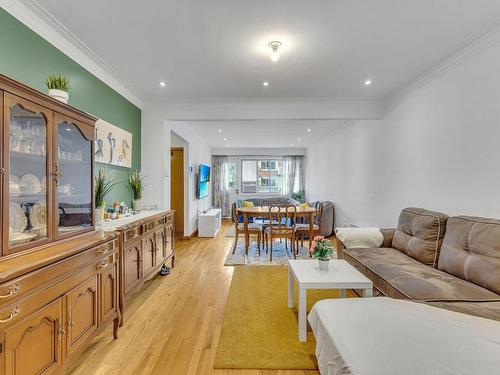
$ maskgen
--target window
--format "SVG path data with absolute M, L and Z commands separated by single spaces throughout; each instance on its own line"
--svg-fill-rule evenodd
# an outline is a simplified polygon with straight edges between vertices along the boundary
M 226 165 L 225 171 L 226 175 L 226 189 L 236 189 L 236 163 L 232 162 L 227 162 Z
M 282 159 L 273 159 L 271 160 L 242 160 L 242 193 L 281 193 L 282 181 Z

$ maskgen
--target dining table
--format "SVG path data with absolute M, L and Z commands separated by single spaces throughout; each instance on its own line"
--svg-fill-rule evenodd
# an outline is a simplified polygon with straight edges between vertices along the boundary
M 236 208 L 237 214 L 243 216 L 243 220 L 245 237 L 245 252 L 248 252 L 249 244 L 249 237 L 248 226 L 250 218 L 262 218 L 266 219 L 269 218 L 269 207 L 265 206 L 256 206 L 252 207 L 240 207 Z M 314 234 L 314 217 L 317 212 L 317 209 L 313 207 L 296 206 L 296 210 L 292 213 L 297 217 L 308 218 L 309 228 L 309 234 L 308 236 L 310 244 Z M 283 216 L 287 215 L 286 207 L 273 207 L 271 211 Z

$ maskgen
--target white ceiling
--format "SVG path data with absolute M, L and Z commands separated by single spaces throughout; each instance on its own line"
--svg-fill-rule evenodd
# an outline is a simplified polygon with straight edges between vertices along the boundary
M 310 146 L 331 134 L 348 122 L 345 120 L 250 120 L 246 121 L 192 121 L 187 123 L 195 132 L 213 148 L 225 147 L 236 148 L 287 148 L 291 147 L 298 148 Z M 221 134 L 217 131 L 222 130 Z M 309 128 L 311 132 L 306 131 Z
M 38 0 L 36 5 L 44 8 L 52 22 L 60 23 L 75 37 L 135 88 L 145 102 L 163 102 L 173 100 L 297 98 L 382 98 L 424 72 L 453 52 L 493 27 L 500 20 L 500 0 L 282 0 L 254 1 L 248 0 L 106 0 Z M 277 63 L 271 63 L 266 43 L 276 39 L 283 43 L 282 59 Z M 366 89 L 362 82 L 369 77 L 375 83 Z M 165 88 L 158 87 L 160 79 L 168 82 Z M 269 87 L 262 87 L 262 81 L 270 81 Z M 34 4 L 35 0 L 22 0 Z

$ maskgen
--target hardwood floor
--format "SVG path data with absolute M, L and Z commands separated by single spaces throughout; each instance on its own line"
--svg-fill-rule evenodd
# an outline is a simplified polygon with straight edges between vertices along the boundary
M 224 237 L 229 225 L 225 222 L 216 239 L 196 239 L 176 242 L 176 266 L 169 276 L 157 278 L 151 281 L 129 300 L 126 309 L 126 318 L 124 326 L 119 330 L 119 340 L 111 340 L 110 328 L 95 338 L 92 344 L 70 370 L 71 375 L 108 374 L 170 374 L 174 375 L 195 374 L 238 375 L 305 375 L 320 374 L 316 371 L 264 370 L 212 370 L 223 319 L 224 310 L 234 267 L 224 267 L 225 256 L 231 247 L 233 239 Z

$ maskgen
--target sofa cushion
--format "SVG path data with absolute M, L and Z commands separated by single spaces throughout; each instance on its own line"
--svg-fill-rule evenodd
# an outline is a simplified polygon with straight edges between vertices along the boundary
M 444 214 L 419 208 L 404 208 L 401 213 L 398 222 L 398 226 L 393 238 L 392 247 L 425 264 L 432 266 L 437 267 L 438 254 L 445 232 L 446 223 L 448 216 Z
M 497 293 L 500 294 L 500 220 L 475 217 L 461 216 L 449 218 L 439 260 L 438 268 L 442 270 L 465 280 L 472 282 Z
M 410 299 L 420 301 L 500 301 L 500 295 L 472 283 L 453 276 L 435 268 L 425 265 L 397 250 L 392 248 L 353 248 L 344 250 L 344 259 L 373 281 L 375 287 L 385 295 L 395 298 Z
M 426 304 L 437 307 L 453 311 L 462 313 L 481 317 L 498 321 L 500 321 L 500 301 L 492 302 L 472 302 L 450 301 L 442 302 L 441 300 L 436 302 L 423 302 Z

